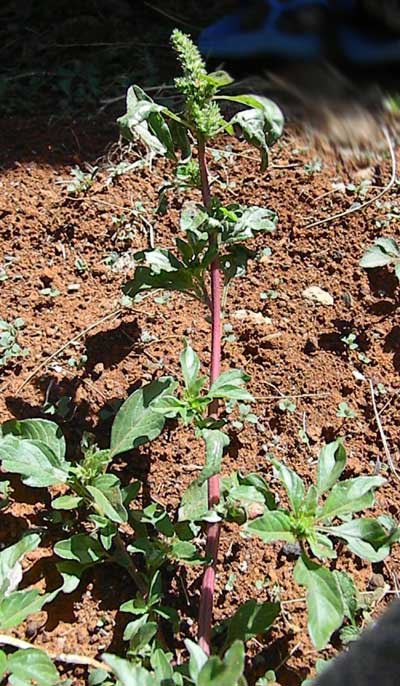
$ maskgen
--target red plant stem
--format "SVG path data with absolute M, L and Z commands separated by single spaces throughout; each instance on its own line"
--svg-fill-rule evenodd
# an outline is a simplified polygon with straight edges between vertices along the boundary
M 199 644 L 206 654 L 210 654 L 213 603 L 219 542 L 221 526 L 220 522 L 208 524 L 207 531 L 206 556 L 211 559 L 211 563 L 205 570 L 202 581 L 199 615 Z M 214 382 L 220 374 L 221 360 L 221 282 L 218 255 L 211 264 L 211 311 L 212 319 L 210 385 Z M 209 210 L 211 206 L 211 198 L 204 141 L 199 140 L 198 150 L 200 171 L 202 187 L 202 196 L 205 207 Z M 211 510 L 220 501 L 220 477 L 217 473 L 208 480 L 208 505 Z M 218 412 L 218 400 L 214 400 L 209 407 L 209 415 L 216 416 Z

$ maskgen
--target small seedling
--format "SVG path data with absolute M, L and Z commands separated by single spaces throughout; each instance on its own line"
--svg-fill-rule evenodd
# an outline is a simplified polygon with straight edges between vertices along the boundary
M 86 167 L 87 171 L 85 171 L 78 166 L 73 167 L 70 173 L 72 180 L 59 180 L 61 184 L 66 186 L 67 194 L 73 196 L 75 196 L 86 193 L 92 186 L 95 180 L 95 178 L 99 170 L 99 166 L 93 166 L 87 163 Z
M 87 272 L 89 269 L 89 267 L 85 260 L 78 256 L 75 260 L 74 265 L 75 269 L 79 274 L 83 274 Z
M 25 322 L 23 318 L 19 317 L 8 323 L 6 320 L 0 320 L 0 367 L 5 367 L 12 361 L 25 358 L 29 356 L 29 348 L 21 348 L 18 340 L 21 330 L 25 327 Z
M 269 506 L 260 517 L 247 522 L 244 527 L 244 534 L 257 536 L 267 543 L 277 540 L 300 545 L 301 553 L 294 570 L 294 580 L 307 591 L 308 627 L 311 638 L 318 651 L 326 646 L 333 632 L 341 626 L 345 618 L 353 619 L 348 607 L 355 594 L 354 583 L 347 573 L 331 570 L 315 561 L 315 557 L 320 561 L 335 559 L 338 553 L 333 544 L 337 541 L 344 542 L 355 555 L 372 562 L 382 561 L 390 552 L 391 545 L 400 539 L 400 529 L 391 517 L 383 515 L 376 517 L 353 517 L 357 513 L 372 507 L 374 503 L 374 491 L 386 482 L 381 476 L 362 476 L 340 481 L 340 477 L 346 466 L 346 452 L 340 439 L 322 448 L 318 461 L 316 482 L 307 488 L 303 480 L 283 463 L 271 458 L 275 476 L 283 484 L 289 503 L 289 510 Z
M 339 403 L 337 412 L 336 416 L 341 418 L 350 419 L 355 418 L 357 417 L 357 413 L 353 410 L 351 409 L 347 403 L 343 401 L 343 402 Z
M 282 399 L 278 401 L 277 405 L 279 409 L 281 412 L 285 412 L 294 413 L 296 410 L 296 404 L 289 398 L 282 398 Z
M 314 158 L 309 162 L 304 165 L 304 169 L 306 173 L 311 175 L 322 171 L 323 166 L 322 162 L 320 158 Z
M 360 266 L 366 269 L 376 268 L 385 266 L 392 265 L 398 280 L 400 281 L 400 245 L 394 238 L 380 237 L 375 240 L 373 245 L 367 249 L 360 261 Z
M 342 337 L 341 336 L 341 341 L 347 346 L 349 350 L 357 350 L 359 347 L 357 341 L 357 335 L 353 333 L 351 333 Z
M 42 289 L 39 291 L 41 295 L 54 299 L 58 297 L 61 294 L 58 288 L 51 286 L 53 287 L 46 287 Z

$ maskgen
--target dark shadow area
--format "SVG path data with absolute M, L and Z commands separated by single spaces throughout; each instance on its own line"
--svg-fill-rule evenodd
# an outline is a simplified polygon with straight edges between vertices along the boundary
M 374 296 L 381 298 L 395 298 L 398 286 L 398 280 L 393 270 L 385 268 L 377 268 L 375 269 L 369 269 L 368 274 L 369 286 Z
M 249 686 L 255 686 L 256 681 L 270 670 L 276 671 L 277 682 L 282 686 L 299 686 L 307 676 L 307 669 L 292 669 L 285 664 L 291 653 L 290 648 L 294 635 L 289 629 L 287 634 L 283 637 L 271 642 L 253 658 L 253 669 L 245 674 L 248 680 Z M 301 647 L 291 655 L 295 656 L 301 656 Z

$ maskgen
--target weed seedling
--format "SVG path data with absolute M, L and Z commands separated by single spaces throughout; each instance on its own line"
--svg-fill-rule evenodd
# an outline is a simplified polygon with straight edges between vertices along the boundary
M 343 402 L 339 403 L 337 412 L 336 416 L 342 418 L 349 419 L 356 418 L 357 416 L 356 412 L 350 408 L 348 404 L 347 403 L 343 401 Z
M 12 361 L 25 358 L 29 356 L 29 348 L 21 348 L 18 340 L 21 330 L 25 327 L 25 322 L 23 318 L 19 317 L 8 323 L 6 320 L 0 320 L 0 367 L 6 367 Z
M 139 252 L 134 255 L 137 267 L 132 280 L 125 285 L 125 294 L 134 299 L 142 290 L 155 289 L 183 291 L 202 303 L 211 315 L 211 345 L 210 388 L 208 393 L 200 393 L 206 382 L 206 378 L 198 377 L 199 360 L 188 345 L 181 358 L 186 391 L 178 398 L 165 399 L 157 406 L 167 417 L 180 416 L 183 421 L 194 421 L 206 444 L 206 465 L 197 488 L 208 481 L 208 508 L 211 512 L 220 502 L 220 482 L 219 471 L 223 449 L 229 442 L 228 436 L 220 430 L 219 399 L 247 401 L 252 397 L 242 388 L 245 378 L 237 369 L 221 374 L 221 306 L 231 279 L 245 274 L 247 263 L 256 254 L 243 244 L 258 233 L 274 231 L 277 219 L 273 211 L 260 207 L 246 207 L 240 204 L 224 205 L 219 197 L 212 195 L 212 181 L 208 166 L 208 143 L 223 131 L 233 135 L 240 131 L 246 141 L 260 150 L 262 171 L 267 168 L 269 149 L 281 134 L 283 125 L 282 114 L 275 104 L 263 97 L 251 95 L 229 96 L 219 92 L 231 83 L 230 77 L 223 71 L 208 74 L 197 49 L 187 35 L 174 30 L 171 40 L 183 73 L 174 82 L 183 102 L 182 110 L 174 112 L 156 103 L 138 86 L 131 86 L 127 96 L 127 112 L 119 120 L 122 135 L 129 140 L 140 140 L 153 155 L 164 155 L 176 164 L 175 179 L 164 188 L 162 210 L 166 210 L 165 191 L 172 187 L 199 189 L 202 203 L 188 205 L 182 211 L 180 227 L 183 236 L 176 239 L 176 252 L 165 248 Z M 199 610 L 199 645 L 206 654 L 210 654 L 212 611 L 221 521 L 217 519 L 208 523 L 206 557 L 212 561 L 204 573 Z M 227 122 L 223 117 L 220 104 L 225 98 L 246 107 Z
M 354 619 L 350 609 L 356 594 L 354 583 L 348 574 L 337 570 L 331 571 L 317 561 L 331 560 L 337 558 L 336 541 L 346 544 L 350 551 L 361 558 L 375 563 L 384 559 L 390 552 L 391 545 L 400 539 L 400 528 L 388 515 L 375 517 L 354 517 L 355 514 L 372 507 L 374 503 L 374 491 L 386 482 L 381 476 L 362 476 L 341 481 L 340 477 L 346 466 L 346 453 L 342 442 L 338 440 L 321 448 L 318 462 L 316 483 L 307 487 L 298 474 L 271 457 L 275 478 L 282 482 L 290 508 L 268 507 L 261 516 L 246 522 L 243 534 L 260 537 L 266 543 L 278 540 L 291 544 L 296 543 L 300 545 L 301 554 L 295 566 L 294 579 L 301 586 L 305 586 L 307 593 L 308 627 L 310 636 L 318 651 L 326 646 L 333 632 L 341 626 L 345 618 Z

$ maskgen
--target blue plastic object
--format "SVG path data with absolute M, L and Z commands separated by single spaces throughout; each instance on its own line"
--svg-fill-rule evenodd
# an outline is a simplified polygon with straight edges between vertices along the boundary
M 330 26 L 334 28 L 336 22 L 336 44 L 338 51 L 346 59 L 356 65 L 363 66 L 379 65 L 390 62 L 400 61 L 400 38 L 386 37 L 378 38 L 370 32 L 357 28 L 357 14 L 354 10 L 354 0 L 265 0 L 267 12 L 259 27 L 250 30 L 243 28 L 249 5 L 248 1 L 242 0 L 242 7 L 238 12 L 224 17 L 203 31 L 200 35 L 198 43 L 202 53 L 207 57 L 240 59 L 267 56 L 290 59 L 315 60 L 322 57 L 326 51 L 321 33 L 304 32 L 298 33 L 280 30 L 279 26 L 283 17 L 306 7 L 321 7 L 332 13 L 332 20 Z
M 322 43 L 320 35 L 316 33 L 306 33 L 300 34 L 280 31 L 278 25 L 283 14 L 292 12 L 307 6 L 317 6 L 328 7 L 330 3 L 326 0 L 290 0 L 286 1 L 278 0 L 266 0 L 266 4 L 269 10 L 265 19 L 257 30 L 243 30 L 243 22 L 246 12 L 246 2 L 243 10 L 223 18 L 204 30 L 201 34 L 198 42 L 200 50 L 207 57 L 236 58 L 249 58 L 264 55 L 272 55 L 289 58 L 316 59 L 322 55 Z

